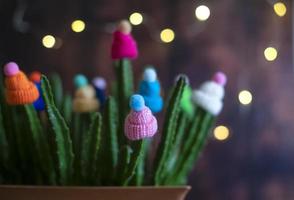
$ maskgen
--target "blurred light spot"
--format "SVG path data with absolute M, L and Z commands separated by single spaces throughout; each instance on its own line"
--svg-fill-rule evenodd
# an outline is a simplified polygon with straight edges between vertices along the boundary
M 54 46 L 56 42 L 56 38 L 55 40 L 54 36 L 50 35 L 47 35 L 42 38 L 42 42 L 43 46 L 47 48 L 51 48 L 54 47 Z
M 273 47 L 269 47 L 265 49 L 264 52 L 265 59 L 268 61 L 273 61 L 277 58 L 278 54 L 277 50 Z
M 84 31 L 85 27 L 85 22 L 81 20 L 76 20 L 72 22 L 71 27 L 74 32 L 80 32 Z
M 220 125 L 222 126 L 217 126 L 214 130 L 214 135 L 215 139 L 222 141 L 227 139 L 228 138 L 230 134 L 229 129 L 225 126 L 224 126 Z
M 285 15 L 287 11 L 286 5 L 285 4 L 281 2 L 276 2 L 278 3 L 275 3 L 273 7 L 276 14 L 281 17 L 285 16 Z
M 238 97 L 241 104 L 246 105 L 250 104 L 252 101 L 252 94 L 247 90 L 242 90 L 239 94 L 239 95 Z
M 129 18 L 130 23 L 133 25 L 140 25 L 143 21 L 143 17 L 141 13 L 135 12 L 136 13 L 132 13 Z
M 173 41 L 175 37 L 175 35 L 174 31 L 168 28 L 163 30 L 162 30 L 160 34 L 160 39 L 161 37 L 162 42 L 167 43 L 169 43 Z
M 210 14 L 210 10 L 207 6 L 203 5 L 198 6 L 195 10 L 195 15 L 198 20 L 203 21 L 207 20 L 209 18 Z

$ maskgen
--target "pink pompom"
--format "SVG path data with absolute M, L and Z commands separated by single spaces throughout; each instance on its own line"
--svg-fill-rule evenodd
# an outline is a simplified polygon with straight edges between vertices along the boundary
M 19 71 L 19 69 L 18 65 L 14 62 L 11 62 L 7 63 L 4 67 L 4 74 L 7 76 L 12 76 L 16 75 Z
M 212 80 L 222 86 L 226 86 L 225 85 L 227 81 L 227 78 L 225 74 L 222 72 L 218 72 L 216 73 L 215 73 L 212 79 Z
M 131 111 L 129 115 L 127 116 L 124 129 L 125 129 L 125 133 L 126 137 L 130 140 L 141 140 L 141 139 L 153 137 L 157 131 L 158 127 L 157 121 L 155 117 L 152 114 L 149 108 L 145 106 L 142 111 Z
M 133 38 L 131 34 L 125 34 L 119 31 L 115 31 L 113 35 L 114 37 L 112 45 L 111 53 L 112 59 L 121 59 L 125 58 L 134 59 L 137 57 L 138 53 L 136 41 Z

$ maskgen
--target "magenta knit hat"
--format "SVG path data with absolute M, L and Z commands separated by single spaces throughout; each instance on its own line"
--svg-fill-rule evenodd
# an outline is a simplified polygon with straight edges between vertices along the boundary
M 138 140 L 146 138 L 153 137 L 157 131 L 158 127 L 156 118 L 152 115 L 152 113 L 149 108 L 145 106 L 144 100 L 142 96 L 140 95 L 133 95 L 130 101 L 130 105 L 132 109 L 125 121 L 125 133 L 126 137 L 130 140 Z
M 118 29 L 118 30 L 113 33 L 113 41 L 111 51 L 111 55 L 112 59 L 122 59 L 124 58 L 135 59 L 138 55 L 137 45 L 136 42 L 132 36 L 130 32 L 131 30 L 129 22 L 125 21 L 123 21 L 119 24 Z

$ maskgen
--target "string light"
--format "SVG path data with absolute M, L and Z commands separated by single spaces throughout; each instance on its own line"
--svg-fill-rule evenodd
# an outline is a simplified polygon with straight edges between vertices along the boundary
M 214 130 L 213 132 L 214 134 L 215 139 L 222 141 L 226 140 L 226 138 L 227 140 L 230 134 L 229 130 L 226 126 L 220 125 L 222 126 L 217 126 Z
M 244 90 L 240 91 L 240 92 L 238 96 L 239 100 L 239 102 L 244 105 L 249 105 L 252 101 L 253 98 L 251 92 L 247 90 Z
M 135 12 L 131 14 L 129 18 L 130 23 L 133 25 L 140 25 L 143 21 L 143 17 L 141 13 Z
M 73 31 L 79 33 L 77 32 L 81 32 L 85 30 L 85 22 L 81 20 L 76 20 L 72 22 L 71 27 Z
M 210 10 L 207 6 L 203 5 L 198 6 L 195 10 L 195 15 L 197 19 L 201 21 L 205 21 L 209 18 L 210 14 Z
M 264 52 L 265 59 L 268 61 L 273 61 L 277 58 L 278 54 L 277 50 L 273 47 L 269 47 L 265 49 Z
M 167 43 L 169 43 L 173 41 L 175 37 L 175 34 L 173 30 L 168 28 L 167 28 L 163 30 L 162 30 L 160 34 L 160 39 L 161 37 L 162 42 Z
M 286 16 L 285 15 L 287 11 L 286 5 L 282 2 L 278 2 L 274 4 L 273 8 L 276 14 L 280 17 Z
M 56 42 L 56 40 L 54 36 L 51 35 L 47 35 L 42 38 L 42 43 L 44 47 L 49 48 L 53 48 Z

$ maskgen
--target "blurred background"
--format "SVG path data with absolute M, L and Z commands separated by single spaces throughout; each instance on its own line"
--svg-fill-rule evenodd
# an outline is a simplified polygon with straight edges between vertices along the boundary
M 38 70 L 45 74 L 60 72 L 67 90 L 73 91 L 72 77 L 77 73 L 82 73 L 90 77 L 102 75 L 110 82 L 114 79 L 110 49 L 112 38 L 111 34 L 117 21 L 121 19 L 129 19 L 133 25 L 133 34 L 139 45 L 140 57 L 134 61 L 134 69 L 138 80 L 145 65 L 150 64 L 155 65 L 164 88 L 170 87 L 177 73 L 185 73 L 189 75 L 191 84 L 195 89 L 202 82 L 210 78 L 215 71 L 224 71 L 229 77 L 224 109 L 214 129 L 209 142 L 190 178 L 189 184 L 194 186 L 187 199 L 224 200 L 232 199 L 245 200 L 249 199 L 268 200 L 287 200 L 294 199 L 294 132 L 294 86 L 293 41 L 293 3 L 289 0 L 276 1 L 272 0 L 180 0 L 151 0 L 145 1 L 122 0 L 0 0 L 0 66 L 9 61 L 16 61 L 26 73 Z

